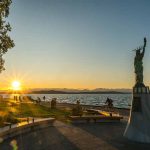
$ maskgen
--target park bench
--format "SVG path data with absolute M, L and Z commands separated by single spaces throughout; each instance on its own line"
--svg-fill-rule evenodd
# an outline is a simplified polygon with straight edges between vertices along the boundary
M 76 122 L 81 122 L 79 123 L 83 122 L 81 123 L 86 122 L 118 122 L 122 119 L 124 118 L 118 114 L 113 112 L 109 112 L 96 109 L 86 109 L 86 114 L 82 116 L 71 116 L 68 118 L 72 121 L 71 122 L 75 123 Z
M 121 116 L 112 116 L 98 115 L 86 115 L 84 116 L 70 116 L 69 118 L 72 123 L 81 123 L 92 122 L 96 122 L 94 123 L 99 122 L 118 122 L 122 119 L 124 118 Z
M 96 109 L 86 109 L 87 113 L 95 115 L 99 115 L 110 116 L 118 116 L 120 115 L 116 113 L 111 111 L 104 111 Z

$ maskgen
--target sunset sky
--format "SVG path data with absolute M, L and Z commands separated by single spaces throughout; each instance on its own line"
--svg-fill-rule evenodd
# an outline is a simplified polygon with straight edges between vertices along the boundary
M 98 88 L 131 88 L 134 84 L 134 72 L 133 63 L 135 54 L 132 50 L 142 45 L 144 36 L 146 36 L 148 41 L 146 49 L 146 53 L 144 59 L 144 80 L 146 85 L 150 85 L 150 45 L 150 1 L 148 0 L 67 0 L 13 0 L 10 11 L 10 14 L 8 19 L 12 27 L 11 37 L 14 41 L 16 46 L 5 55 L 5 66 L 6 70 L 0 74 L 0 89 L 8 88 L 13 80 L 19 80 L 24 88 L 87 88 L 91 89 Z

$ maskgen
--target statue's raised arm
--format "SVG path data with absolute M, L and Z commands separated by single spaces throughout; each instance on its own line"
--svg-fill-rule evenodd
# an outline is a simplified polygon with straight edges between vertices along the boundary
M 145 36 L 144 41 L 144 49 L 146 46 L 147 40 Z
M 145 51 L 145 49 L 147 41 L 146 36 L 144 39 L 144 44 L 142 54 L 141 52 L 142 57 L 144 57 Z

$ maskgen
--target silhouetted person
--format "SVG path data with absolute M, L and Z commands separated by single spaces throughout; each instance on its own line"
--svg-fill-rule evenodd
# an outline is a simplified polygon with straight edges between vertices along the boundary
M 113 100 L 109 98 L 108 97 L 105 103 L 106 104 L 107 104 L 109 108 L 112 108 L 113 106 Z
M 44 102 L 46 98 L 44 95 L 43 98 Z
M 3 96 L 1 94 L 0 96 L 0 100 L 3 100 Z
M 37 100 L 39 104 L 41 103 L 41 99 L 38 97 L 37 96 Z
M 19 96 L 19 100 L 21 103 L 21 96 Z
M 51 107 L 52 109 L 56 109 L 57 98 L 52 98 L 51 103 Z
M 76 103 L 78 107 L 80 104 L 80 100 L 77 100 Z

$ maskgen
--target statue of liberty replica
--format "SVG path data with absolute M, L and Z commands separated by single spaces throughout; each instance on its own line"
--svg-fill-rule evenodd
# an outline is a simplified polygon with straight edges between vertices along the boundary
M 149 87 L 144 85 L 143 80 L 143 59 L 147 42 L 146 38 L 144 38 L 144 44 L 143 46 L 136 49 L 135 48 L 136 54 L 136 55 L 134 59 L 135 79 L 135 84 L 133 88 L 132 99 L 132 105 L 130 110 L 130 114 L 128 122 L 126 129 L 124 133 L 124 137 L 129 138 L 127 139 L 131 140 L 144 143 L 150 143 L 150 94 Z
M 135 49 L 136 53 L 136 55 L 134 59 L 134 63 L 135 73 L 135 78 L 136 82 L 135 87 L 141 86 L 142 87 L 143 86 L 144 88 L 143 77 L 143 61 L 142 61 L 144 56 L 146 44 L 147 41 L 145 37 L 144 39 L 144 43 L 143 47 L 138 47 L 140 48 Z M 142 49 L 142 53 L 141 51 Z

